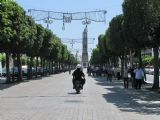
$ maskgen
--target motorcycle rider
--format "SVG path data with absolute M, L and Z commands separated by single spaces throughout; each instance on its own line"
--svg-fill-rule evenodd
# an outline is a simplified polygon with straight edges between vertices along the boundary
M 83 88 L 84 83 L 85 85 L 85 77 L 84 79 L 85 76 L 82 70 L 82 67 L 79 63 L 76 67 L 76 69 L 72 74 L 73 78 L 72 81 L 73 85 L 73 89 L 75 89 L 75 81 L 77 80 L 81 81 L 82 85 L 82 90 Z

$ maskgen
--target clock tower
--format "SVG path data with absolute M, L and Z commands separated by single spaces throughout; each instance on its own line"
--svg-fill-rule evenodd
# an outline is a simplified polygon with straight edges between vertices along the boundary
M 82 64 L 84 68 L 88 67 L 88 43 L 87 30 L 87 26 L 86 26 L 83 32 L 83 36 L 82 37 L 83 39 L 82 44 L 83 48 L 82 53 Z

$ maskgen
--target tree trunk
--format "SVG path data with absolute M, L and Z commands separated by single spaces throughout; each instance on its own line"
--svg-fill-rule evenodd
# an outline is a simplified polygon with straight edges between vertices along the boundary
M 30 77 L 29 76 L 30 72 L 29 65 L 29 57 L 27 57 L 27 79 L 28 81 Z
M 139 65 L 140 66 L 142 67 L 142 61 L 141 50 L 139 48 L 138 53 Z
M 15 66 L 15 56 L 11 57 L 13 58 L 13 66 L 12 70 L 13 68 L 12 75 L 12 81 L 15 81 L 15 73 L 14 75 L 15 71 L 14 72 L 15 68 L 14 70 Z
M 124 56 L 123 54 L 120 58 L 121 60 L 121 77 L 123 77 L 124 69 Z
M 157 89 L 159 88 L 159 74 L 158 61 L 159 52 L 158 51 L 158 47 L 154 47 L 153 49 L 154 55 L 154 79 L 152 88 Z
M 18 81 L 22 81 L 22 72 L 21 63 L 20 54 L 17 54 L 17 58 L 18 68 Z
M 51 60 L 49 60 L 49 75 L 51 75 L 52 71 L 52 67 Z
M 31 55 L 30 60 L 29 68 L 30 70 L 30 75 L 29 76 L 31 80 L 33 78 L 33 75 L 32 65 L 33 61 L 33 57 Z
M 43 58 L 41 56 L 41 78 L 43 75 L 43 68 L 44 70 L 43 65 Z
M 43 73 L 45 77 L 46 75 L 46 69 L 47 71 L 46 65 L 46 61 L 44 57 L 43 62 Z
M 130 48 L 130 66 L 132 69 L 133 65 L 133 61 L 132 50 Z
M 6 52 L 6 83 L 10 83 L 10 76 L 9 63 L 9 54 L 10 53 Z
M 38 64 L 38 55 L 36 58 L 36 77 L 37 79 L 38 68 L 37 70 Z
M 51 69 L 52 75 L 54 73 L 53 69 L 54 65 L 52 60 L 51 65 Z

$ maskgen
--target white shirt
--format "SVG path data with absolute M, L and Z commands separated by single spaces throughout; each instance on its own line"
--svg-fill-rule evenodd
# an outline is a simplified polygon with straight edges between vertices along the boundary
M 138 68 L 134 70 L 135 75 L 135 79 L 143 79 L 144 77 L 144 73 L 142 69 L 140 68 L 139 70 Z

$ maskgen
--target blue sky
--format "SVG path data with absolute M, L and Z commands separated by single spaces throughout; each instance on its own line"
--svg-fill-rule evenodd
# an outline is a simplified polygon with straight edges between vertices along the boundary
M 98 10 L 105 10 L 107 11 L 106 18 L 106 24 L 102 23 L 91 22 L 90 26 L 89 24 L 88 27 L 88 37 L 91 38 L 95 38 L 94 44 L 89 44 L 89 49 L 91 48 L 95 48 L 97 43 L 97 37 L 101 34 L 105 33 L 105 31 L 108 27 L 108 25 L 112 18 L 122 13 L 122 6 L 123 0 L 16 0 L 18 4 L 24 8 L 24 10 L 28 11 L 28 9 L 48 10 L 58 12 L 84 12 Z M 77 39 L 82 38 L 82 33 L 85 27 L 86 26 L 82 25 L 82 21 L 73 21 L 69 24 L 65 24 L 65 29 L 63 32 L 62 27 L 62 21 L 56 21 L 54 20 L 52 24 L 49 27 L 53 32 L 55 34 L 59 37 L 62 38 L 70 38 Z M 77 48 L 81 50 L 81 44 L 77 44 L 79 43 L 73 45 L 73 48 L 77 49 Z M 41 20 L 41 22 L 37 22 L 43 24 L 44 27 L 46 27 L 46 23 L 45 25 Z M 69 45 L 66 45 L 71 48 L 71 45 L 68 43 L 64 43 Z M 78 53 L 81 54 L 81 51 Z

